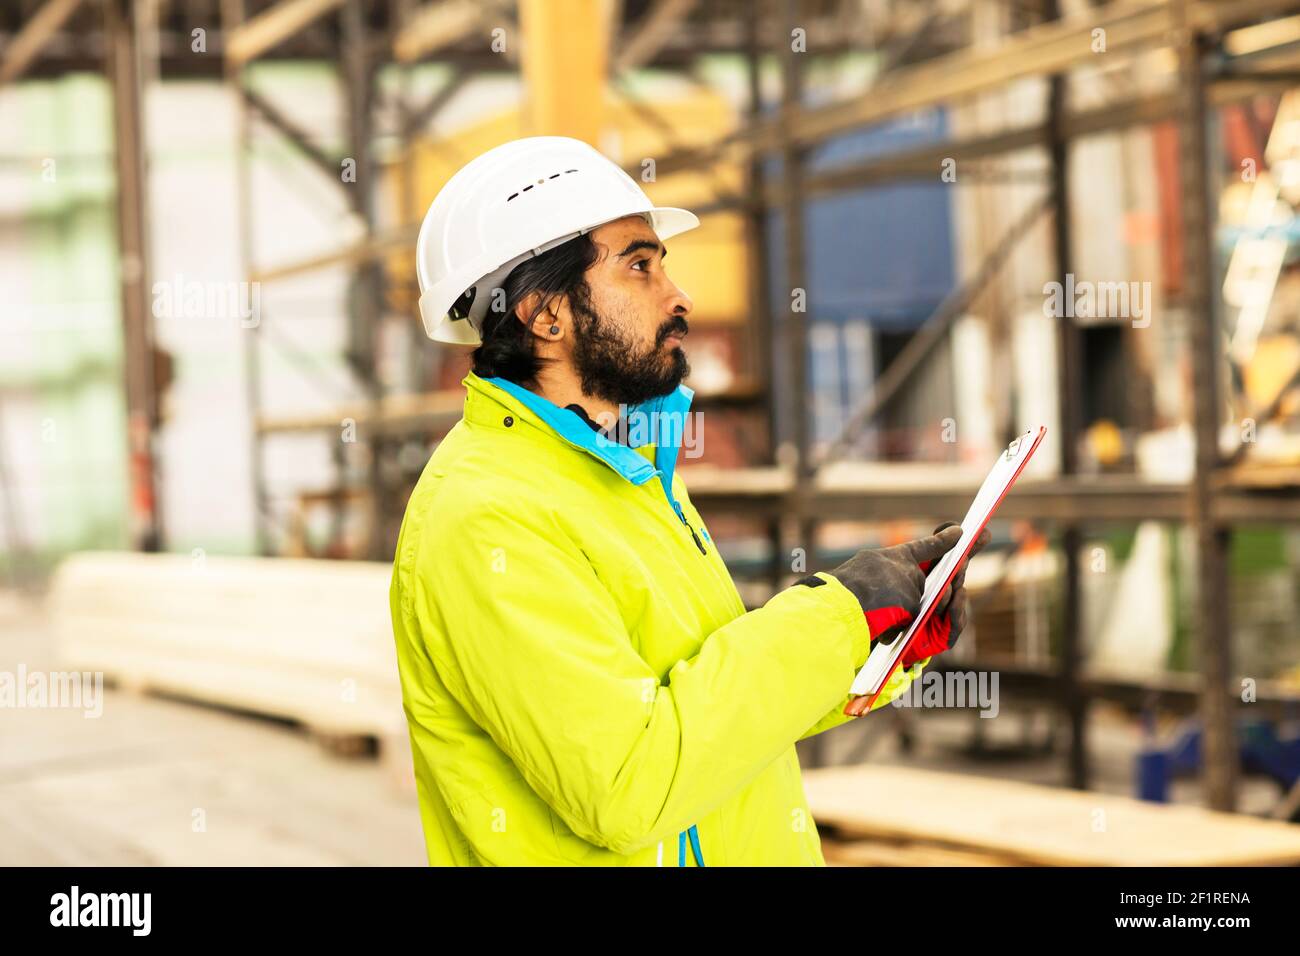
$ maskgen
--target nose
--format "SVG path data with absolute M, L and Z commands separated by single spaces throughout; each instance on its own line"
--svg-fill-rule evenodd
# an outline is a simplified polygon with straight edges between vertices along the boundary
M 674 315 L 685 317 L 689 315 L 693 309 L 693 301 L 688 294 L 678 287 L 674 285 L 672 294 L 669 300 L 669 311 Z

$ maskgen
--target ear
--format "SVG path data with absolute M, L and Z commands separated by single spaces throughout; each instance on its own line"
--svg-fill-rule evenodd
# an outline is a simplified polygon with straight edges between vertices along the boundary
M 567 301 L 564 296 L 552 295 L 544 300 L 541 292 L 532 292 L 523 297 L 516 305 L 515 315 L 529 330 L 532 334 L 546 342 L 558 342 L 564 338 L 569 327 L 568 311 L 565 306 Z

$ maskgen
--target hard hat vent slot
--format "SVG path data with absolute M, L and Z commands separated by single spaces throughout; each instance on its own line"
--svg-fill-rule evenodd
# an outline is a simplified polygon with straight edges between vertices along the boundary
M 543 184 L 546 180 L 555 179 L 562 175 L 579 172 L 577 169 L 569 169 L 552 174 L 537 182 L 524 187 L 507 197 L 507 203 L 517 197 L 522 193 L 531 190 L 537 185 Z

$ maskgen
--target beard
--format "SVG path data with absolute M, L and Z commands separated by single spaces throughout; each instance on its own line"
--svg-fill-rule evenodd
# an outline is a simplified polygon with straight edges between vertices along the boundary
M 675 315 L 659 328 L 651 345 L 642 349 L 620 324 L 593 309 L 588 301 L 577 301 L 575 296 L 570 302 L 578 329 L 573 356 L 583 392 L 615 404 L 632 406 L 672 392 L 690 372 L 690 366 L 681 347 L 669 349 L 666 355 L 663 348 L 666 338 L 675 332 L 684 335 L 687 331 L 686 319 Z

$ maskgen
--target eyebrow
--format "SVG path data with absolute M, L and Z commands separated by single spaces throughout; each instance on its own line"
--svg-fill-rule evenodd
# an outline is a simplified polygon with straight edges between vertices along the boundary
M 667 251 L 666 247 L 657 242 L 644 239 L 639 239 L 631 242 L 620 252 L 615 255 L 620 259 L 640 250 L 648 250 L 661 252 L 661 260 L 667 256 Z

